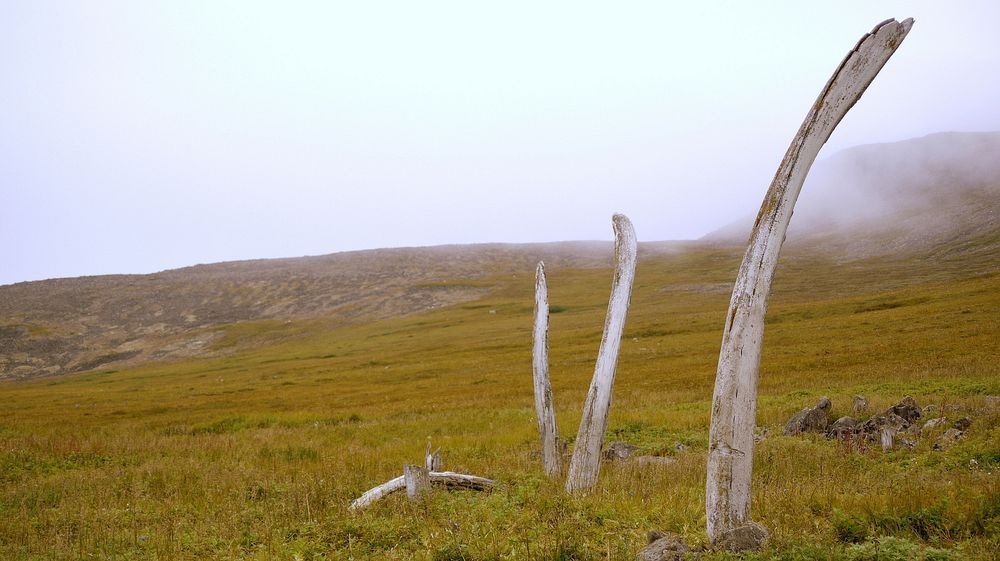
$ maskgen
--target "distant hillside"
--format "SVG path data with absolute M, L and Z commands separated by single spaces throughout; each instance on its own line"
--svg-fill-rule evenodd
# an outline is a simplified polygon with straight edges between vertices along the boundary
M 60 279 L 0 286 L 0 379 L 23 379 L 121 367 L 148 362 L 232 353 L 285 338 L 300 337 L 319 326 L 352 325 L 477 300 L 496 292 L 530 283 L 537 260 L 545 260 L 550 270 L 611 268 L 611 242 L 569 242 L 558 244 L 452 246 L 374 250 L 311 257 L 235 262 L 196 266 L 148 275 L 107 276 Z M 1000 271 L 1000 133 L 948 133 L 902 142 L 851 148 L 817 164 L 802 194 L 793 219 L 782 266 L 803 269 L 818 266 L 816 259 L 848 264 L 868 276 L 879 270 L 891 277 L 908 279 L 913 266 L 938 274 L 969 276 Z M 753 218 L 749 218 L 694 242 L 648 242 L 640 244 L 640 285 L 643 266 L 683 271 L 679 284 L 661 288 L 662 292 L 695 291 L 729 292 L 730 275 L 704 278 L 699 271 L 719 271 L 720 263 L 735 270 Z M 271 322 L 269 329 L 239 331 L 241 323 Z M 825 281 L 810 278 L 811 288 Z
M 57 279 L 0 286 L 0 380 L 49 376 L 149 361 L 217 354 L 224 333 L 219 327 L 240 322 L 266 320 L 283 321 L 313 319 L 336 323 L 358 322 L 411 314 L 480 298 L 496 288 L 495 277 L 503 272 L 531 274 L 540 258 L 553 267 L 584 268 L 609 267 L 613 250 L 610 242 L 570 242 L 521 246 L 497 244 L 371 250 L 314 257 L 245 261 L 196 266 L 147 275 L 118 275 Z M 669 243 L 655 246 L 669 250 Z
M 931 250 L 942 244 L 956 244 L 955 250 L 996 252 L 1000 242 L 1000 132 L 941 133 L 899 142 L 859 146 L 841 151 L 815 164 L 803 188 L 790 225 L 787 241 L 790 247 L 809 247 L 856 257 Z M 706 235 L 702 240 L 717 243 L 745 243 L 754 219 L 749 213 L 745 218 Z

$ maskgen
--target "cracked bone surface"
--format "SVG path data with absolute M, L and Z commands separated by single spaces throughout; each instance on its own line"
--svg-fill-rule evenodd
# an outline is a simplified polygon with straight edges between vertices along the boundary
M 549 309 L 547 287 L 543 262 L 539 262 L 536 269 L 535 311 L 533 359 L 534 392 L 537 422 L 542 448 L 543 469 L 548 477 L 555 478 L 561 474 L 561 458 L 557 440 L 558 432 L 555 417 L 548 363 L 548 331 Z
M 615 234 L 615 259 L 616 265 L 608 311 L 593 378 L 585 403 L 566 482 L 566 491 L 588 491 L 595 486 L 599 474 L 603 437 L 606 429 L 618 356 L 634 278 L 637 255 L 637 242 L 633 226 L 627 217 L 617 213 L 613 218 L 613 226 Z
M 887 20 L 862 37 L 836 70 L 813 105 L 787 151 L 766 194 L 749 239 L 748 247 L 736 279 L 723 336 L 714 389 L 710 431 L 706 494 L 707 529 L 709 540 L 714 543 L 719 536 L 749 522 L 753 440 L 756 411 L 758 372 L 763 336 L 764 318 L 772 280 L 794 205 L 806 176 L 820 149 L 844 116 L 857 101 L 909 32 L 913 19 L 901 21 Z

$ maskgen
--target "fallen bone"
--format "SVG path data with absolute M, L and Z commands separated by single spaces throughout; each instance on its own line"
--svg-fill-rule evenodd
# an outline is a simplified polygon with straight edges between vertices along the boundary
M 442 487 L 449 490 L 463 490 L 486 491 L 493 489 L 496 485 L 495 481 L 477 476 L 452 472 L 427 472 L 430 484 L 437 487 Z M 407 489 L 405 476 L 399 476 L 373 488 L 365 492 L 351 503 L 349 509 L 353 511 L 362 509 L 390 494 Z

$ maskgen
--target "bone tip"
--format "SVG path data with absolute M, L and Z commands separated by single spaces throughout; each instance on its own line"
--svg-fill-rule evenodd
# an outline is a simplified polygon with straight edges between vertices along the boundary
M 631 224 L 629 218 L 625 215 L 621 213 L 615 213 L 612 218 L 613 224 Z
M 897 26 L 902 29 L 904 35 L 908 33 L 914 22 L 914 18 L 907 18 L 900 22 L 893 18 L 889 18 L 876 25 L 872 31 L 872 35 L 876 33 L 885 26 Z

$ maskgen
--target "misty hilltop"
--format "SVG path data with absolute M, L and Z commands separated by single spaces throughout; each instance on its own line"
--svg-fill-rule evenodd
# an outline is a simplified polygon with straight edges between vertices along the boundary
M 959 133 L 950 131 L 898 142 L 866 145 L 846 149 L 816 162 L 805 182 L 789 227 L 788 242 L 790 247 L 808 247 L 855 256 L 889 254 L 901 251 L 926 249 L 941 243 L 981 240 L 996 249 L 1000 207 L 1000 132 Z M 749 215 L 705 236 L 701 240 L 725 243 L 746 242 L 755 216 Z
M 0 380 L 27 379 L 196 357 L 221 356 L 333 326 L 353 325 L 468 303 L 532 281 L 536 262 L 545 260 L 551 277 L 562 271 L 611 268 L 613 248 L 609 241 L 515 245 L 493 244 L 371 250 L 310 257 L 233 262 L 195 266 L 147 275 L 120 275 L 58 279 L 0 286 Z M 855 147 L 816 163 L 804 187 L 791 226 L 781 266 L 808 269 L 822 259 L 839 267 L 853 262 L 858 271 L 920 270 L 963 276 L 995 274 L 1000 266 L 1000 133 L 944 133 L 907 141 Z M 639 283 L 645 266 L 679 271 L 675 284 L 659 288 L 662 293 L 685 291 L 709 292 L 727 297 L 752 221 L 750 217 L 696 241 L 640 243 Z M 700 271 L 717 270 L 720 262 L 732 272 L 707 278 Z M 250 323 L 262 329 L 241 329 Z

